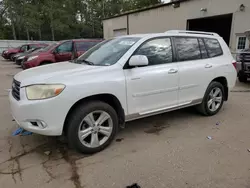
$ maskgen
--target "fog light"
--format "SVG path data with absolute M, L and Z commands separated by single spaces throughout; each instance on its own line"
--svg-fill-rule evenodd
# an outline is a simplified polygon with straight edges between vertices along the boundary
M 29 121 L 32 125 L 40 128 L 43 129 L 47 127 L 47 125 L 44 121 L 40 120 L 29 120 Z

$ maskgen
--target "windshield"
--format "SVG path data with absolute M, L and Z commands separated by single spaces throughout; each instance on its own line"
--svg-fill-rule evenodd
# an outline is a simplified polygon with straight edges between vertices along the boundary
M 53 43 L 48 46 L 39 50 L 42 52 L 46 52 L 53 48 L 60 43 Z
M 115 64 L 140 38 L 136 37 L 123 37 L 121 38 L 116 38 L 107 40 L 95 46 L 86 52 L 86 53 L 79 57 L 75 63 L 85 63 L 93 65 L 102 66 L 107 66 Z

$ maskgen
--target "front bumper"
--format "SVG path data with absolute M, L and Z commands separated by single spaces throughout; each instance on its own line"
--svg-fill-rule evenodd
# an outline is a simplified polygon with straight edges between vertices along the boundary
M 16 59 L 15 62 L 17 65 L 21 65 L 21 64 L 23 60 L 24 59 Z
M 54 136 L 58 136 L 62 134 L 64 122 L 65 118 L 67 114 L 67 110 L 68 109 L 64 110 L 64 106 L 62 106 L 62 99 L 58 98 L 57 97 L 43 100 L 29 100 L 26 98 L 25 89 L 21 87 L 20 92 L 20 96 L 21 100 L 18 101 L 13 97 L 11 92 L 9 93 L 9 97 L 11 113 L 18 125 L 28 131 L 43 135 Z M 44 127 L 39 126 L 34 124 L 34 122 L 43 122 Z
M 5 59 L 9 59 L 10 58 L 8 54 L 9 53 L 2 53 L 2 57 Z
M 39 64 L 38 63 L 37 59 L 33 59 L 35 60 L 27 61 L 24 60 L 23 64 L 22 68 L 23 66 L 23 69 L 28 69 L 34 67 L 35 67 Z

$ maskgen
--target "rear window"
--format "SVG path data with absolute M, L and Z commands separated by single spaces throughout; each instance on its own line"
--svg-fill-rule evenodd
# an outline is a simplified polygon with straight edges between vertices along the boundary
M 176 37 L 175 40 L 176 49 L 178 54 L 179 61 L 183 61 L 194 60 L 201 59 L 201 52 L 199 46 L 198 40 L 197 38 L 183 37 Z
M 82 41 L 80 42 L 76 42 L 76 50 L 79 51 L 86 51 L 94 46 L 99 43 L 101 42 L 99 41 Z
M 214 57 L 222 55 L 223 53 L 222 49 L 218 40 L 216 39 L 206 39 L 205 37 L 204 41 L 206 45 L 209 56 L 210 57 Z

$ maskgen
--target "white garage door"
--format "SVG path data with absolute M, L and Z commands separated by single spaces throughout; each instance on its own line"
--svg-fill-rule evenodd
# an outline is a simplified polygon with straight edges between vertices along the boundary
M 113 36 L 115 37 L 120 36 L 127 35 L 127 29 L 125 28 L 121 29 L 119 29 L 113 30 Z

